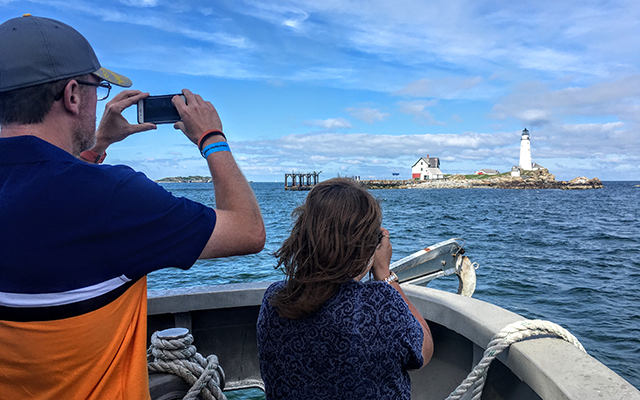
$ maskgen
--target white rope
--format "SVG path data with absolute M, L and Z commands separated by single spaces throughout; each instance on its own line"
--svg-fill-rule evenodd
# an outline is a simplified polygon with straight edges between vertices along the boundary
M 160 338 L 157 331 L 151 336 L 151 344 L 147 352 L 148 362 L 148 371 L 153 372 L 158 372 L 174 374 L 185 380 L 191 387 L 182 400 L 193 400 L 201 393 L 204 400 L 227 400 L 223 392 L 225 375 L 216 355 L 210 355 L 206 359 L 196 351 L 196 347 L 192 345 L 194 337 L 188 332 L 185 336 L 168 339 Z
M 563 339 L 577 347 L 582 351 L 586 352 L 584 348 L 576 338 L 569 332 L 557 324 L 548 321 L 540 320 L 525 320 L 513 323 L 507 326 L 492 338 L 485 351 L 482 358 L 463 382 L 448 396 L 446 400 L 458 400 L 472 388 L 472 400 L 479 400 L 481 396 L 491 362 L 504 350 L 512 344 L 525 339 L 542 336 L 551 336 Z

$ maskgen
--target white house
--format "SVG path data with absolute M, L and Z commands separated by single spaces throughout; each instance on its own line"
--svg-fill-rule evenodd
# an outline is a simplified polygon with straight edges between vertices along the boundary
M 500 173 L 500 172 L 494 169 L 490 169 L 487 168 L 476 171 L 474 174 L 477 175 L 496 175 Z
M 541 165 L 537 163 L 532 163 L 532 170 L 540 170 L 545 168 Z
M 443 179 L 444 175 L 439 168 L 440 165 L 439 158 L 430 158 L 428 154 L 427 157 L 423 157 L 418 160 L 412 167 L 412 179 L 421 180 L 439 179 Z

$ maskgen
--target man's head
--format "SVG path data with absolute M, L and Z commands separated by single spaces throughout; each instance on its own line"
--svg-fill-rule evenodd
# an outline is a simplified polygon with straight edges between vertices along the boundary
M 32 124 L 42 122 L 58 95 L 69 81 L 89 74 L 118 86 L 127 87 L 131 86 L 131 81 L 123 76 L 102 68 L 92 48 L 86 39 L 77 31 L 64 23 L 50 19 L 27 15 L 9 20 L 0 25 L 0 106 L 0 125 L 15 123 L 22 124 Z

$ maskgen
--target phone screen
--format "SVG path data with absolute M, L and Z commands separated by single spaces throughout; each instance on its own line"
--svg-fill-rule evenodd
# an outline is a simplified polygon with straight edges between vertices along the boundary
M 156 124 L 170 123 L 174 123 L 181 120 L 179 113 L 170 100 L 176 95 L 164 95 L 160 96 L 150 96 L 138 102 L 138 123 L 148 122 Z M 180 96 L 184 99 L 183 95 Z

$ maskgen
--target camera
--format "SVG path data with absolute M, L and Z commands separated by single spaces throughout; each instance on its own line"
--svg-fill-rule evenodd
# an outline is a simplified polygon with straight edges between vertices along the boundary
M 156 124 L 173 123 L 180 121 L 181 118 L 176 108 L 172 103 L 171 100 L 174 96 L 178 95 L 186 102 L 184 95 L 180 94 L 149 96 L 146 98 L 139 100 L 137 104 L 138 114 L 138 123 L 145 123 L 147 122 Z

